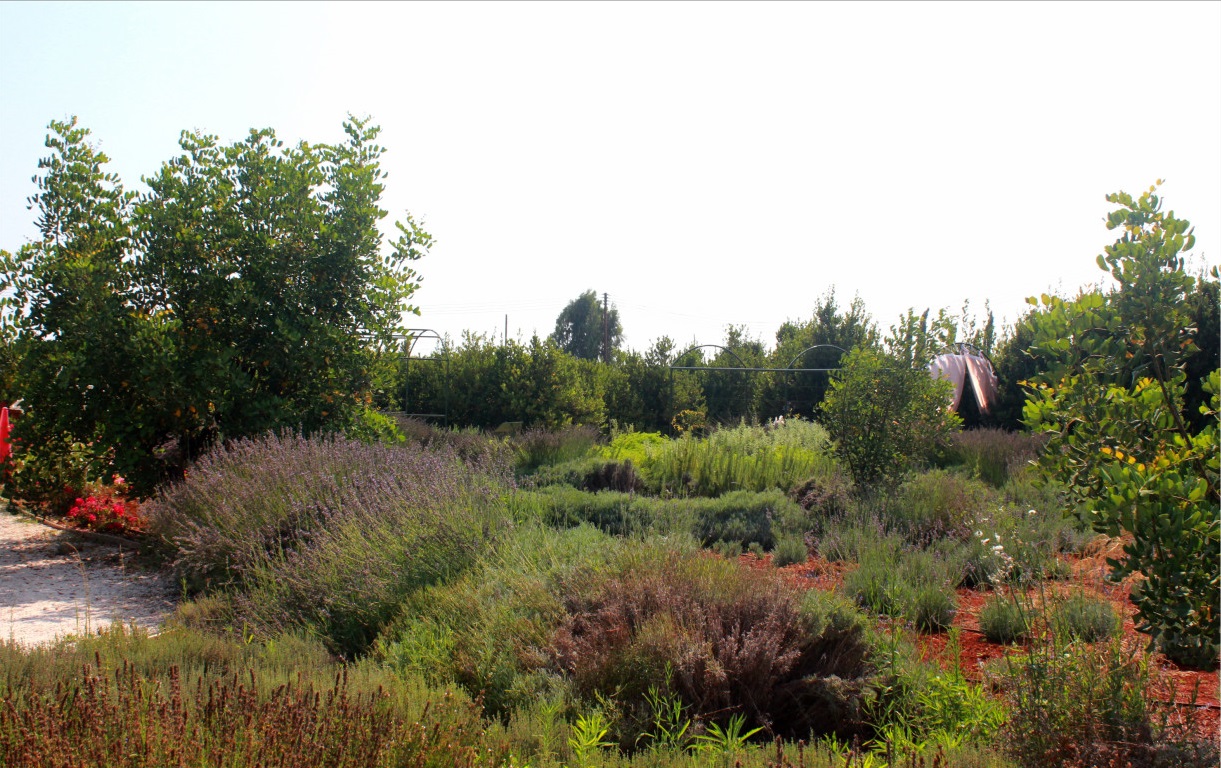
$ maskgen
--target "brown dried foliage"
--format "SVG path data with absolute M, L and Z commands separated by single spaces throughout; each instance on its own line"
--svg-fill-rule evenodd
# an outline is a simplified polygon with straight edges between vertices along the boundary
M 566 597 L 567 618 L 555 635 L 552 650 L 556 663 L 585 695 L 614 693 L 617 701 L 641 702 L 650 685 L 677 695 L 702 720 L 719 720 L 739 711 L 774 733 L 808 735 L 810 731 L 849 734 L 859 730 L 858 706 L 871 671 L 865 641 L 858 624 L 811 626 L 811 618 L 800 611 L 801 596 L 773 575 L 700 568 L 700 563 L 676 562 L 662 568 L 625 572 Z M 647 711 L 627 714 L 647 720 Z

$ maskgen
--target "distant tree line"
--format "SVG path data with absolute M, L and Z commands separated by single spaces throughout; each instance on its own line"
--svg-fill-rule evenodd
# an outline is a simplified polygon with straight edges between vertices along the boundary
M 923 368 L 936 354 L 963 341 L 991 356 L 1001 381 L 1001 400 L 988 424 L 1018 429 L 1025 396 L 1019 384 L 1038 367 L 1027 354 L 1030 315 L 1005 333 L 999 332 L 987 306 L 980 320 L 965 303 L 960 313 L 908 310 L 883 334 L 858 296 L 843 306 L 832 287 L 817 299 L 808 319 L 787 321 L 778 328 L 771 348 L 739 326 L 729 326 L 721 343 L 692 350 L 668 337 L 656 340 L 643 352 L 621 348 L 618 312 L 613 309 L 611 362 L 601 362 L 602 307 L 592 290 L 581 295 L 561 313 L 555 333 L 545 339 L 500 342 L 487 335 L 466 334 L 459 340 L 448 339 L 427 357 L 407 364 L 400 350 L 388 350 L 380 355 L 374 378 L 373 405 L 384 410 L 447 415 L 450 425 L 494 428 L 504 422 L 556 426 L 570 423 L 604 425 L 612 421 L 641 430 L 670 432 L 696 424 L 730 423 L 786 416 L 815 417 L 844 352 L 856 349 L 874 350 L 898 368 Z M 731 368 L 782 369 L 765 372 L 718 370 Z M 1199 314 L 1207 320 L 1207 301 L 1198 301 Z M 575 352 L 570 341 L 585 338 Z

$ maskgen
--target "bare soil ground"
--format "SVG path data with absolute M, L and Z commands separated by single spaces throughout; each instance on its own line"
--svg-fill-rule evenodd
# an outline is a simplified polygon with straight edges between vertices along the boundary
M 154 633 L 174 606 L 175 587 L 166 575 L 141 567 L 134 553 L 114 544 L 96 543 L 74 533 L 54 530 L 32 520 L 0 511 L 0 639 L 32 646 L 67 636 L 91 633 L 116 621 L 140 626 Z

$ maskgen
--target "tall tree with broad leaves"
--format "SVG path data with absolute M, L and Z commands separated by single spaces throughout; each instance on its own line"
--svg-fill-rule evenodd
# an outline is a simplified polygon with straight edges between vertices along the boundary
M 286 148 L 271 129 L 252 131 L 246 139 L 225 147 L 215 136 L 184 132 L 179 140 L 183 152 L 146 180 L 150 191 L 138 197 L 124 191 L 118 179 L 101 171 L 107 158 L 87 143 L 88 131 L 70 122 L 52 122 L 47 143 L 54 153 L 40 163 L 39 192 L 30 202 L 38 211 L 42 239 L 3 256 L 6 323 L 17 331 L 30 413 L 22 426 L 30 439 L 62 432 L 116 447 L 115 466 L 146 489 L 158 479 L 172 475 L 219 437 L 238 437 L 286 427 L 308 432 L 348 426 L 366 407 L 371 346 L 389 345 L 419 281 L 411 264 L 425 253 L 433 240 L 410 216 L 397 225 L 400 236 L 385 248 L 377 224 L 387 213 L 377 206 L 383 189 L 378 128 L 353 117 L 343 125 L 348 139 L 336 145 L 303 143 Z
M 609 360 L 614 351 L 618 349 L 622 340 L 622 329 L 617 309 L 613 305 L 605 309 L 596 292 L 591 290 L 583 293 L 565 307 L 557 318 L 555 330 L 550 337 L 562 350 L 576 357 L 587 360 L 605 359 Z M 604 341 L 609 341 L 609 345 L 604 345 Z

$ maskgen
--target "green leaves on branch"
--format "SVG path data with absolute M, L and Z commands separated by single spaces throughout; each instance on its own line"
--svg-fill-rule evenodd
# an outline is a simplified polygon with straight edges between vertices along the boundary
M 1035 339 L 1030 351 L 1045 367 L 1029 383 L 1024 417 L 1030 427 L 1053 434 L 1042 464 L 1068 483 L 1076 498 L 1094 508 L 1094 529 L 1113 536 L 1130 534 L 1123 559 L 1109 561 L 1117 579 L 1138 571 L 1145 579 L 1133 593 L 1138 607 L 1138 626 L 1180 663 L 1215 665 L 1221 628 L 1218 598 L 1221 587 L 1221 517 L 1218 512 L 1218 370 L 1211 370 L 1203 387 L 1212 397 L 1203 428 L 1190 429 L 1184 412 L 1185 362 L 1197 351 L 1187 299 L 1196 289 L 1196 279 L 1185 272 L 1182 253 L 1195 243 L 1189 223 L 1162 212 L 1155 186 L 1137 199 L 1120 192 L 1106 199 L 1123 207 L 1108 215 L 1108 229 L 1123 229 L 1123 235 L 1097 261 L 1118 283 L 1111 291 L 1086 293 L 1071 301 L 1045 295 L 1032 320 Z
M 30 413 L 22 425 L 28 439 L 64 433 L 114 446 L 120 470 L 143 488 L 176 471 L 218 437 L 241 437 L 287 426 L 308 431 L 347 426 L 367 404 L 371 345 L 388 346 L 419 282 L 411 263 L 426 253 L 433 240 L 410 215 L 398 225 L 399 237 L 384 248 L 378 222 L 387 214 L 378 205 L 383 188 L 377 127 L 354 117 L 344 124 L 347 140 L 336 145 L 303 143 L 287 148 L 270 129 L 252 131 L 245 139 L 225 147 L 215 136 L 183 131 L 178 155 L 145 180 L 150 191 L 140 196 L 125 192 L 116 176 L 101 171 L 107 158 L 87 143 L 88 131 L 70 122 L 53 122 L 32 205 L 43 237 L 2 258 L 0 325 L 19 350 L 21 389 Z

